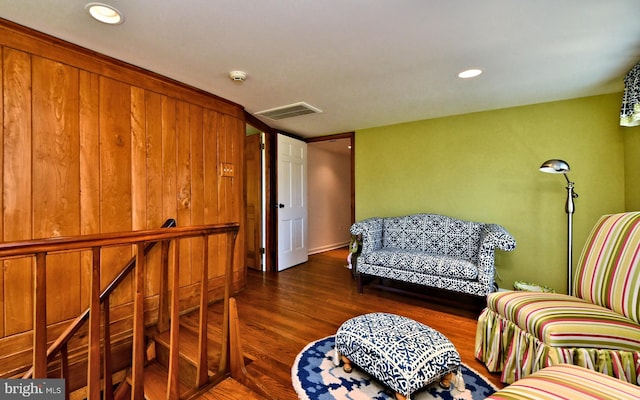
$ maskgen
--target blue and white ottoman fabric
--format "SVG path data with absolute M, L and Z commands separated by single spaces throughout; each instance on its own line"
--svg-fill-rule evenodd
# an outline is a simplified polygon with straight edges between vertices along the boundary
M 452 343 L 444 335 L 432 328 L 403 316 L 385 313 L 370 313 L 353 318 L 343 323 L 336 333 L 334 361 L 338 366 L 342 357 L 353 363 L 370 375 L 388 386 L 398 394 L 409 399 L 412 393 L 453 373 L 457 375 L 456 379 L 461 379 L 460 367 L 461 363 L 460 356 Z

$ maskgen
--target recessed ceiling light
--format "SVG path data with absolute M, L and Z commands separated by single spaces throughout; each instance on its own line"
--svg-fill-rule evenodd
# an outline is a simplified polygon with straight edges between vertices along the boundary
M 98 3 L 88 3 L 85 7 L 93 18 L 103 23 L 114 25 L 121 24 L 124 20 L 123 14 L 118 10 L 112 6 L 106 4 Z
M 482 70 L 478 69 L 470 69 L 463 71 L 458 74 L 458 77 L 465 79 L 475 77 L 481 74 L 482 72 Z

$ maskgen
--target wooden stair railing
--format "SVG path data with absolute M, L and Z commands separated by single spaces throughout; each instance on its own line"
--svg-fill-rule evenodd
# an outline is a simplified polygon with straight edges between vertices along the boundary
M 68 343 L 75 333 L 81 328 L 88 318 L 90 313 L 90 308 L 87 308 L 82 314 L 75 319 L 55 341 L 51 344 L 47 350 L 47 363 L 51 362 L 56 356 L 62 352 L 66 353 Z M 136 257 L 132 257 L 128 263 L 124 266 L 122 270 L 104 290 L 100 295 L 100 301 L 105 309 L 109 309 L 108 301 L 111 294 L 115 289 L 132 271 L 136 264 Z M 167 219 L 161 228 L 168 228 L 177 226 L 175 219 Z M 155 246 L 157 242 L 150 242 L 145 244 L 144 251 L 146 255 Z M 29 378 L 33 376 L 33 366 L 21 377 L 25 378 Z M 108 329 L 108 321 L 105 321 L 105 329 Z M 62 356 L 61 359 L 66 362 L 67 360 L 66 356 Z M 104 317 L 108 319 L 108 312 Z M 104 336 L 109 337 L 109 335 Z
M 61 356 L 61 378 L 67 378 L 69 373 L 67 343 L 77 330 L 76 323 L 89 319 L 88 345 L 87 396 L 91 400 L 114 398 L 110 378 L 113 372 L 110 359 L 109 296 L 126 275 L 125 271 L 117 276 L 104 292 L 100 293 L 101 250 L 105 247 L 135 244 L 136 255 L 124 270 L 134 271 L 133 351 L 131 365 L 131 398 L 140 399 L 144 398 L 143 387 L 145 355 L 144 342 L 144 282 L 145 254 L 153 243 L 162 242 L 161 264 L 162 272 L 158 324 L 159 329 L 170 329 L 171 343 L 167 389 L 167 399 L 179 399 L 178 391 L 179 291 L 179 243 L 181 239 L 200 237 L 203 241 L 203 271 L 200 287 L 199 356 L 198 386 L 219 382 L 227 376 L 231 376 L 248 385 L 267 397 L 272 398 L 260 383 L 247 374 L 243 364 L 241 347 L 238 338 L 236 305 L 230 297 L 235 242 L 239 229 L 238 223 L 165 228 L 150 230 L 67 237 L 0 243 L 0 259 L 24 257 L 35 257 L 33 332 L 33 367 L 25 376 L 36 378 L 47 378 L 48 363 L 58 351 Z M 47 350 L 46 313 L 46 262 L 48 253 L 55 253 L 92 250 L 91 295 L 89 310 L 78 317 L 63 334 Z M 227 235 L 224 293 L 224 316 L 222 334 L 222 352 L 218 373 L 209 381 L 207 359 L 207 326 L 208 238 L 214 235 Z M 101 352 L 100 330 L 100 313 L 102 301 L 104 316 L 104 355 L 101 369 L 94 366 L 100 365 Z M 169 251 L 172 244 L 174 257 L 171 265 L 174 279 L 168 284 Z M 101 371 L 105 378 L 104 393 L 100 387 Z M 167 302 L 166 297 L 170 290 L 171 297 Z

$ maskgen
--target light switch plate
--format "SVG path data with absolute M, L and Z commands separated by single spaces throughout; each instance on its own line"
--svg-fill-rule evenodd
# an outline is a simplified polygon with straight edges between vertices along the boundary
M 222 177 L 233 177 L 234 175 L 234 168 L 233 164 L 229 163 L 221 163 L 221 169 L 220 167 Z

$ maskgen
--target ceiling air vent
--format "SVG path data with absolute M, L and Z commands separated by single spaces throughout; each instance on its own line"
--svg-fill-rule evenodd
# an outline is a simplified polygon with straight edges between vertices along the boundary
M 278 120 L 298 116 L 315 113 L 321 113 L 321 110 L 308 104 L 304 102 L 300 102 L 292 104 L 283 106 L 261 111 L 254 113 L 258 116 L 263 116 L 269 118 L 273 120 Z

